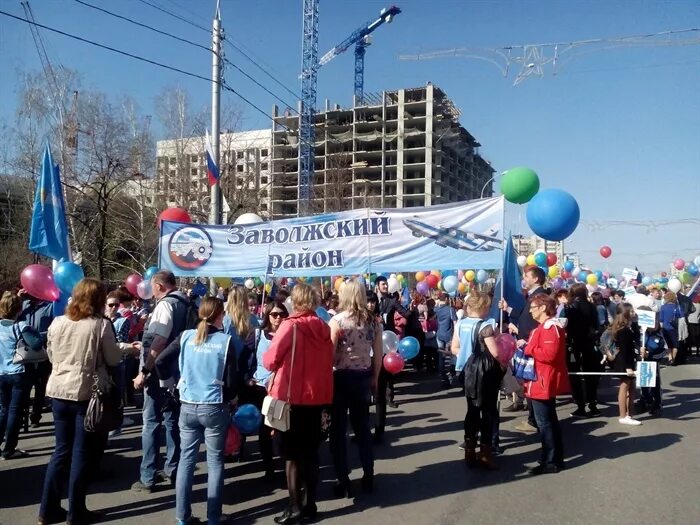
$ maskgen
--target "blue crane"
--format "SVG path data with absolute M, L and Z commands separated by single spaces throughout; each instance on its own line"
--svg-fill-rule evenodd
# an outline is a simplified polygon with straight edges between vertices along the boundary
M 364 96 L 364 59 L 366 48 L 370 43 L 370 34 L 384 23 L 390 23 L 401 11 L 396 5 L 381 10 L 379 18 L 360 27 L 341 43 L 329 51 L 318 60 L 318 0 L 303 0 L 303 24 L 301 81 L 302 87 L 299 137 L 298 186 L 298 207 L 297 212 L 299 216 L 306 215 L 311 212 L 310 202 L 312 198 L 312 190 L 315 153 L 314 149 L 315 137 L 314 117 L 317 97 L 317 71 L 319 67 L 328 62 L 355 44 L 355 74 L 354 91 L 356 104 L 362 103 Z
M 318 67 L 327 63 L 340 54 L 344 52 L 355 43 L 355 71 L 354 92 L 357 105 L 362 103 L 364 95 L 364 59 L 367 46 L 371 44 L 370 34 L 385 23 L 391 23 L 394 17 L 402 12 L 397 6 L 381 9 L 379 18 L 368 22 L 356 30 L 347 38 L 339 44 L 334 47 L 321 57 L 318 63 Z

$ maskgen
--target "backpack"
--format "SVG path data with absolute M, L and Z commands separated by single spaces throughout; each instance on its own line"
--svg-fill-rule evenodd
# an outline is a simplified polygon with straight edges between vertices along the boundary
M 600 338 L 600 349 L 601 353 L 605 356 L 608 361 L 613 362 L 619 352 L 619 349 L 615 343 L 611 330 L 607 329 L 609 330 L 604 331 Z
M 33 350 L 25 340 L 21 330 L 15 322 L 12 326 L 13 334 L 17 342 L 16 343 L 15 352 L 12 360 L 13 364 L 32 364 L 47 361 L 48 357 L 47 350 L 43 348 L 37 351 Z
M 186 330 L 196 329 L 199 322 L 199 318 L 198 309 L 194 302 L 188 299 L 174 293 L 171 293 L 165 296 L 165 299 L 176 299 L 175 303 L 171 302 L 173 305 L 179 302 L 180 304 L 184 305 L 184 316 L 182 313 L 180 318 L 181 324 L 173 327 L 173 332 L 176 336 Z

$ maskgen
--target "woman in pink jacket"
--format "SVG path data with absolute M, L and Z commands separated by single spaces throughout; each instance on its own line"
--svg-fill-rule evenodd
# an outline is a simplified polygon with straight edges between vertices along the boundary
M 304 283 L 297 283 L 291 294 L 294 313 L 281 324 L 263 360 L 264 367 L 275 374 L 268 386 L 268 392 L 273 398 L 290 402 L 290 428 L 282 434 L 282 448 L 286 463 L 286 473 L 289 495 L 289 506 L 284 513 L 274 518 L 277 524 L 297 524 L 303 519 L 313 520 L 317 513 L 315 501 L 319 474 L 318 450 L 321 440 L 321 415 L 323 406 L 331 404 L 333 395 L 333 369 L 334 349 L 331 339 L 329 326 L 314 313 L 320 302 L 317 290 Z M 302 488 L 305 492 L 304 505 L 301 500 Z
M 529 306 L 533 319 L 540 324 L 531 334 L 524 353 L 534 358 L 537 379 L 524 383 L 525 394 L 532 406 L 536 423 L 541 437 L 542 453 L 540 464 L 530 470 L 530 474 L 556 473 L 564 467 L 562 436 L 556 410 L 556 396 L 570 391 L 570 387 L 566 362 L 566 334 L 564 327 L 566 320 L 555 318 L 557 306 L 555 300 L 544 294 L 539 294 L 532 299 Z

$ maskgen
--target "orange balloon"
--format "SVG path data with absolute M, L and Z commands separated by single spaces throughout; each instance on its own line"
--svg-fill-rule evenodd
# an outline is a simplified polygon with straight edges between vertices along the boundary
M 420 271 L 416 273 L 415 276 L 416 281 L 420 282 L 424 280 L 425 278 L 425 273 L 421 271 Z
M 439 278 L 440 278 L 442 274 L 441 273 L 439 270 L 432 270 L 430 273 L 435 276 Z
M 467 287 L 464 282 L 460 282 L 459 284 L 458 282 L 458 292 L 461 293 L 465 293 L 467 288 Z
M 342 284 L 344 283 L 344 279 L 340 277 L 338 278 L 337 278 L 334 284 L 334 287 L 337 292 L 339 292 Z

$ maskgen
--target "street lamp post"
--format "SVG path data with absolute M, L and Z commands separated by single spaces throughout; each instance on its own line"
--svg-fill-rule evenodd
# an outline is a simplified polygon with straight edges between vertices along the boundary
M 484 196 L 484 192 L 486 189 L 489 183 L 495 180 L 498 176 L 502 175 L 502 173 L 498 173 L 492 177 L 488 180 L 487 180 L 482 189 L 480 194 L 480 198 L 483 198 Z

